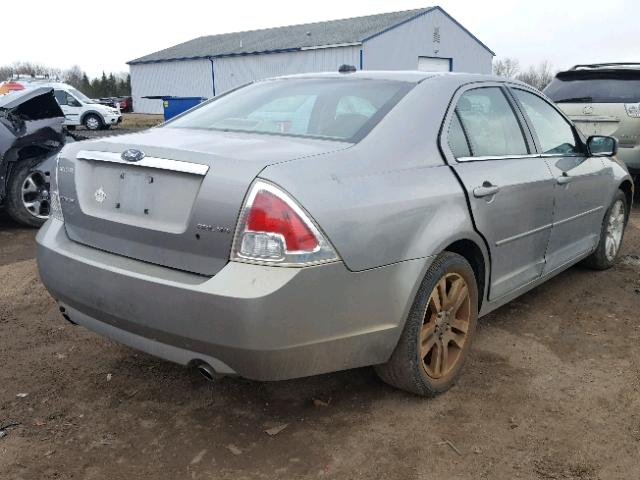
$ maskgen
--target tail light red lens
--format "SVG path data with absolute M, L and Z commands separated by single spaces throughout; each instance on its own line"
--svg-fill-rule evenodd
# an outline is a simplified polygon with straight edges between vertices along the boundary
M 261 180 L 254 183 L 248 195 L 237 227 L 231 256 L 231 260 L 275 264 L 289 266 L 300 266 L 339 260 L 336 252 L 306 212 L 286 193 L 274 185 Z
M 311 230 L 300 217 L 285 201 L 268 191 L 260 190 L 255 197 L 247 219 L 247 229 L 256 232 L 264 232 L 283 235 L 285 241 L 286 249 L 290 251 L 311 251 L 318 247 L 318 241 Z

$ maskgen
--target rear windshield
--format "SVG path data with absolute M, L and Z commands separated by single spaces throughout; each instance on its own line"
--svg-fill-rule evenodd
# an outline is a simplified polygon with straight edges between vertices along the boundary
M 166 128 L 185 128 L 258 133 L 331 139 L 354 142 L 366 135 L 395 104 L 412 88 L 413 84 L 408 82 L 365 79 L 283 79 L 260 82 L 244 87 L 218 98 L 167 124 Z
M 585 72 L 577 71 L 560 73 L 543 92 L 557 103 L 635 103 L 640 102 L 640 71 L 618 72 Z

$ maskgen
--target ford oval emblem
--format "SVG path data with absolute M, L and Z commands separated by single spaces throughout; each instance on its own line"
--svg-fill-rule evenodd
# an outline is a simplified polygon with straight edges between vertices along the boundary
M 123 152 L 122 152 L 121 156 L 122 160 L 129 162 L 136 162 L 141 160 L 145 157 L 145 153 L 139 150 L 135 149 L 128 149 Z

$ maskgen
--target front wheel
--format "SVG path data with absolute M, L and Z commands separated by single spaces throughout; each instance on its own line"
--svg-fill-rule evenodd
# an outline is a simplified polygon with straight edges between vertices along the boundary
M 83 121 L 84 126 L 89 130 L 98 130 L 103 128 L 104 124 L 102 120 L 98 115 L 94 114 L 87 114 Z
M 31 169 L 30 162 L 23 161 L 15 165 L 9 180 L 7 194 L 7 212 L 14 220 L 24 225 L 34 227 L 40 227 L 48 218 L 50 213 L 49 180 L 44 172 Z
M 444 392 L 452 386 L 459 375 L 470 347 L 471 341 L 475 331 L 477 319 L 478 294 L 476 280 L 472 268 L 464 257 L 450 252 L 443 252 L 436 259 L 427 272 L 419 290 L 399 341 L 389 361 L 385 364 L 376 366 L 376 371 L 383 381 L 395 387 L 423 396 L 431 396 Z
M 621 190 L 618 190 L 605 214 L 600 234 L 599 242 L 596 249 L 585 261 L 586 265 L 594 269 L 604 270 L 612 267 L 619 254 L 628 216 L 628 208 L 626 196 Z

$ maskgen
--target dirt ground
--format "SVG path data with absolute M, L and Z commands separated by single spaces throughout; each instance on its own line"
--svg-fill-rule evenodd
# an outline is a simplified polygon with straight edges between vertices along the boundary
M 197 373 L 118 345 L 64 321 L 37 278 L 33 232 L 16 227 L 0 213 L 0 427 L 9 425 L 0 441 L 0 479 L 283 479 L 306 478 L 349 479 L 639 479 L 640 475 L 640 210 L 637 205 L 626 234 L 622 260 L 611 271 L 595 272 L 577 266 L 481 320 L 472 353 L 462 378 L 451 391 L 434 399 L 420 399 L 385 386 L 369 368 L 365 368 L 288 382 L 262 383 L 230 378 L 215 384 L 206 383 Z M 264 430 L 287 426 L 273 437 Z

